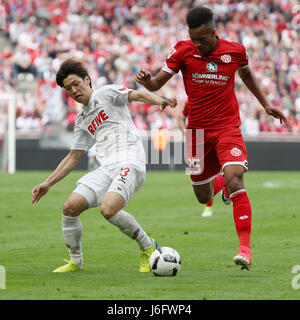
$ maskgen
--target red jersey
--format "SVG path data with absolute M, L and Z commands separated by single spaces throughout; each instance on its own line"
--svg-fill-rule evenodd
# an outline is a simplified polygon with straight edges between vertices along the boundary
M 189 104 L 188 123 L 188 128 L 213 129 L 220 129 L 234 126 L 239 127 L 241 123 L 239 115 L 239 108 L 234 89 L 234 79 L 237 68 L 248 65 L 248 59 L 245 48 L 242 44 L 237 43 L 224 40 L 218 38 L 217 46 L 212 52 L 202 57 L 201 53 L 191 40 L 180 41 L 175 46 L 167 58 L 163 70 L 172 74 L 182 71 L 185 89 L 188 97 Z

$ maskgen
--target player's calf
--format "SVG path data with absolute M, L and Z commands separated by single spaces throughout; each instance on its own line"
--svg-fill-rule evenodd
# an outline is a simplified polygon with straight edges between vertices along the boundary
M 63 206 L 63 214 L 64 216 L 75 217 L 79 216 L 81 213 L 89 208 L 89 205 L 85 197 L 80 194 L 76 192 L 73 192 L 66 201 Z

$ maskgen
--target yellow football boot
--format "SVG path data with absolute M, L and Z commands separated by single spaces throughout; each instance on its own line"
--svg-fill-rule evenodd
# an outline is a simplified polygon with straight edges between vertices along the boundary
M 60 272 L 58 273 L 65 272 L 70 272 L 79 271 L 83 268 L 80 268 L 78 262 L 73 260 L 67 261 L 69 260 L 64 259 L 65 262 L 69 262 L 68 263 L 54 270 L 53 272 Z
M 141 253 L 140 262 L 140 272 L 150 272 L 151 270 L 149 264 L 149 260 L 152 253 L 157 249 L 158 245 L 157 241 L 153 239 L 151 239 L 153 244 L 151 248 L 146 249 L 142 250 L 141 248 L 140 253 Z

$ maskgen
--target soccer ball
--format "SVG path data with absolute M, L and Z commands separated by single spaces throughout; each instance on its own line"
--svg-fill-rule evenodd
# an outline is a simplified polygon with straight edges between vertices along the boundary
M 151 270 L 155 276 L 169 277 L 170 276 L 176 276 L 178 272 L 181 267 L 181 259 L 179 254 L 175 249 L 168 247 L 161 247 L 157 249 L 151 254 L 149 261 L 149 263 Z

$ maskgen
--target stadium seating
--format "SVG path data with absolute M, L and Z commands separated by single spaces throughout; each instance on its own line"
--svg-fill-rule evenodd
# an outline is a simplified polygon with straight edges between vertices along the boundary
M 299 51 L 300 47 L 299 34 L 291 22 L 296 14 L 292 14 L 293 1 L 278 0 L 274 1 L 190 1 L 170 0 L 166 1 L 146 0 L 137 1 L 129 0 L 74 1 L 58 0 L 51 1 L 33 0 L 28 1 L 6 0 L 1 2 L 6 7 L 6 28 L 2 34 L 0 57 L 0 93 L 10 90 L 17 91 L 17 131 L 35 130 L 40 131 L 49 123 L 60 123 L 67 130 L 73 130 L 74 116 L 79 107 L 64 94 L 61 89 L 55 86 L 55 74 L 60 64 L 66 57 L 75 56 L 83 59 L 88 64 L 95 87 L 111 83 L 122 83 L 128 87 L 137 88 L 134 77 L 140 68 L 147 68 L 155 73 L 161 69 L 164 60 L 173 45 L 179 40 L 188 38 L 185 20 L 186 13 L 190 6 L 199 4 L 211 7 L 215 14 L 215 24 L 218 35 L 222 38 L 243 43 L 246 47 L 250 58 L 250 64 L 265 92 L 274 105 L 281 108 L 289 119 L 289 127 L 283 128 L 278 121 L 265 116 L 263 110 L 250 92 L 245 87 L 237 76 L 236 92 L 240 105 L 240 112 L 243 123 L 242 130 L 245 135 L 255 136 L 264 131 L 300 133 L 300 90 Z M 179 107 L 175 110 L 166 109 L 162 118 L 158 108 L 131 103 L 130 109 L 137 127 L 142 130 L 162 128 L 177 129 L 177 120 L 186 99 L 181 75 L 173 77 L 158 93 L 169 97 L 177 96 Z

